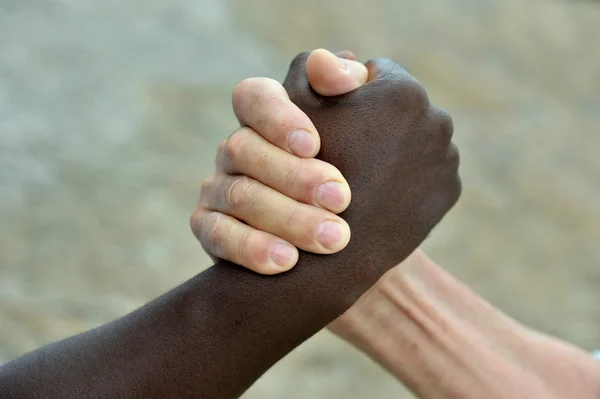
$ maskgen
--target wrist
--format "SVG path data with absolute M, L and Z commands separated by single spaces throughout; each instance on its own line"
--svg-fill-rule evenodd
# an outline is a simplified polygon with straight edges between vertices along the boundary
M 333 331 L 368 354 L 400 379 L 422 398 L 450 397 L 471 398 L 485 397 L 496 398 L 557 397 L 577 392 L 582 399 L 597 394 L 599 367 L 590 356 L 575 348 L 545 337 L 526 328 L 495 309 L 436 265 L 421 252 L 417 252 L 389 272 L 345 314 L 332 327 Z

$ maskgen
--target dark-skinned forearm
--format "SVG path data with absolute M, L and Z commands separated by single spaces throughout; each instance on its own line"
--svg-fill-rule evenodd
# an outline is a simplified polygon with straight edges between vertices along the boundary
M 377 276 L 365 274 L 359 276 L 341 268 L 345 260 L 342 254 L 325 257 L 303 253 L 299 264 L 293 271 L 277 276 L 261 276 L 226 262 L 221 262 L 127 316 L 101 327 L 47 346 L 0 367 L 0 398 L 78 398 L 82 397 L 115 398 L 234 398 L 240 395 L 272 365 L 347 309 L 356 297 L 376 281 Z
M 293 61 L 284 85 L 292 101 L 305 112 L 321 135 L 320 159 L 337 166 L 352 188 L 352 205 L 341 215 L 349 224 L 353 237 L 346 249 L 337 254 L 325 256 L 302 254 L 297 266 L 291 272 L 271 277 L 255 275 L 231 264 L 220 263 L 133 313 L 110 324 L 39 350 L 4 366 L 0 371 L 0 397 L 25 399 L 38 397 L 46 399 L 75 397 L 124 398 L 196 398 L 227 399 L 237 397 L 274 363 L 350 307 L 386 270 L 408 257 L 460 196 L 460 181 L 457 174 L 458 152 L 449 144 L 452 134 L 452 121 L 447 114 L 432 106 L 423 87 L 396 63 L 386 59 L 373 60 L 368 65 L 371 82 L 348 95 L 327 99 L 315 96 L 306 77 L 306 54 L 302 54 Z

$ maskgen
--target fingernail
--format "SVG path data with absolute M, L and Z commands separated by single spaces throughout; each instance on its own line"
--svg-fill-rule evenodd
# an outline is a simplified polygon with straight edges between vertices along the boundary
M 321 245 L 329 249 L 335 249 L 338 245 L 341 240 L 342 236 L 342 231 L 341 227 L 338 223 L 330 221 L 325 221 L 318 227 L 317 232 L 317 239 Z
M 288 266 L 295 254 L 294 249 L 286 244 L 278 243 L 273 245 L 271 249 L 271 258 L 277 265 L 282 266 Z
M 305 130 L 300 129 L 295 131 L 290 135 L 289 142 L 289 146 L 292 151 L 298 156 L 305 157 L 310 157 L 314 155 L 315 141 L 311 134 Z
M 339 62 L 342 70 L 351 75 L 359 82 L 365 83 L 368 76 L 368 71 L 365 65 L 357 61 L 339 58 L 338 57 L 338 62 Z
M 334 211 L 342 208 L 345 202 L 345 197 L 343 187 L 341 183 L 331 181 L 325 183 L 320 186 L 317 191 L 317 200 L 319 205 L 323 207 Z
M 348 70 L 348 62 L 349 60 L 343 58 L 337 57 L 338 62 L 341 69 L 344 70 Z

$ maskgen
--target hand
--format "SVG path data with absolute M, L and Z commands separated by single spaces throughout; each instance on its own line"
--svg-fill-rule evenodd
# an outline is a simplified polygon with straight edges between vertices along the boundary
M 217 193 L 227 192 L 228 188 L 227 184 L 233 176 L 228 175 L 226 165 L 231 162 L 223 151 L 219 151 L 218 166 L 217 171 L 203 183 L 201 203 L 193 219 L 195 225 L 200 227 L 198 236 L 204 249 L 210 256 L 229 260 L 256 271 L 264 273 L 276 273 L 284 271 L 295 264 L 296 257 L 284 267 L 274 267 L 265 255 L 271 253 L 271 246 L 279 242 L 268 233 L 260 238 L 248 241 L 247 246 L 234 241 L 228 247 L 222 244 L 229 231 L 239 228 L 241 223 L 236 220 L 249 220 L 262 209 L 270 206 L 269 198 L 260 198 L 260 190 L 256 189 L 249 191 L 235 213 L 230 210 L 221 212 L 204 209 L 214 202 L 213 196 Z M 354 60 L 354 55 L 350 53 L 337 53 L 337 57 L 344 56 L 350 59 L 339 59 L 333 54 L 324 50 L 314 50 L 307 61 L 307 75 L 312 88 L 319 94 L 340 95 L 362 86 L 367 80 L 367 68 Z M 240 147 L 237 159 L 243 159 L 245 172 L 260 182 L 268 183 L 271 169 L 290 170 L 302 167 L 306 176 L 319 176 L 322 164 L 308 162 L 300 157 L 286 154 L 273 161 L 274 168 L 265 168 L 261 160 L 273 158 L 271 154 L 278 153 L 276 145 L 269 142 L 262 129 L 254 132 L 266 140 L 254 140 Z M 280 87 L 268 79 L 254 79 L 242 83 L 236 88 L 237 104 L 243 103 L 247 99 L 276 96 L 280 96 Z M 302 193 L 298 197 L 313 198 L 314 186 L 301 181 L 296 182 L 285 179 L 269 185 L 284 195 L 288 192 Z M 308 220 L 307 209 L 302 203 L 290 200 L 276 210 L 283 215 L 298 215 L 297 219 L 301 221 Z M 349 311 L 332 323 L 329 328 L 336 333 L 342 335 L 351 316 Z M 268 219 L 269 233 L 274 234 L 273 224 L 279 223 L 284 230 L 290 223 L 281 222 L 290 217 L 278 218 Z M 302 247 L 302 236 L 284 240 L 294 246 Z M 281 149 L 290 151 L 286 141 L 279 137 L 270 140 L 278 143 Z M 260 230 L 242 224 L 242 228 L 252 235 L 260 236 Z M 419 261 L 424 255 L 417 249 L 403 264 L 412 259 Z M 271 108 L 263 107 L 262 112 L 275 114 L 278 110 L 274 102 Z M 308 232 L 314 232 L 318 226 L 305 226 Z M 339 62 L 344 62 L 351 67 L 340 68 Z M 221 144 L 221 148 L 227 147 L 227 141 Z M 283 137 L 287 131 L 283 130 L 279 134 Z M 215 219 L 219 220 L 218 224 L 214 224 Z M 320 139 L 317 134 L 316 143 Z M 289 107 L 295 112 L 295 107 Z
M 317 50 L 308 58 L 306 68 L 309 81 L 315 91 L 324 94 L 342 94 L 358 87 L 366 81 L 365 69 L 361 69 L 361 65 L 354 61 L 342 60 L 351 66 L 345 71 L 340 70 L 338 64 L 331 53 L 321 50 Z M 264 264 L 264 254 L 269 253 L 269 240 L 252 240 L 253 246 L 244 245 L 241 257 L 236 241 L 232 240 L 234 245 L 224 247 L 219 244 L 219 237 L 224 237 L 215 229 L 203 229 L 209 234 L 198 234 L 203 246 L 211 255 L 235 261 L 255 270 L 266 270 L 263 268 L 254 266 Z M 268 171 L 261 167 L 259 160 L 268 157 L 273 150 L 272 145 L 264 141 L 254 141 L 252 150 L 247 144 L 243 149 L 247 154 L 239 157 L 247 160 L 252 158 L 250 154 L 254 155 L 254 163 L 246 162 L 247 170 L 253 170 L 252 175 L 257 176 L 258 180 L 265 182 Z M 261 213 L 254 208 L 261 208 L 266 204 L 261 204 L 256 196 L 248 195 L 245 199 L 246 204 L 241 207 L 241 212 L 246 212 L 251 215 Z M 283 213 L 290 215 L 302 215 L 307 209 L 292 201 L 287 203 L 291 208 Z M 196 216 L 196 226 L 211 226 L 210 220 L 206 220 L 211 213 L 199 212 Z M 299 160 L 289 156 L 286 160 L 290 165 L 279 164 L 276 166 L 285 169 L 293 169 Z M 249 90 L 243 91 L 239 89 L 241 85 L 235 90 L 241 94 L 247 93 L 246 99 L 261 96 Z M 227 225 L 234 223 L 231 219 L 225 217 L 219 227 L 225 231 L 229 230 Z M 313 188 L 299 185 L 296 189 L 308 193 L 314 192 Z M 271 138 L 271 141 L 279 142 L 281 147 L 287 148 L 285 140 Z M 292 191 L 295 187 L 283 187 L 281 192 Z M 212 186 L 222 180 L 217 181 L 210 179 L 207 185 Z M 266 268 L 268 270 L 283 271 L 287 268 Z M 308 173 L 310 165 L 303 164 Z M 248 219 L 248 216 L 240 215 L 240 219 Z M 295 240 L 291 240 L 294 245 L 301 246 Z M 287 265 L 290 267 L 295 263 L 295 259 Z M 255 89 L 263 89 L 259 85 L 255 85 Z M 353 58 L 353 54 L 348 54 L 349 58 Z M 300 216 L 299 220 L 306 219 Z M 218 216 L 213 212 L 213 217 Z M 355 73 L 347 73 L 348 70 Z M 224 216 L 218 215 L 219 219 Z
M 316 57 L 305 54 L 297 58 L 293 64 L 286 83 L 293 91 L 304 85 L 306 94 L 292 98 L 303 107 L 316 114 L 313 120 L 319 120 L 335 134 L 342 136 L 332 123 L 336 118 L 322 118 L 327 115 L 335 114 L 347 131 L 359 131 L 355 135 L 349 134 L 355 155 L 345 159 L 340 147 L 328 146 L 321 153 L 325 157 L 338 158 L 340 165 L 352 173 L 361 190 L 361 199 L 359 203 L 364 211 L 353 212 L 353 207 L 345 214 L 352 223 L 366 226 L 357 240 L 356 235 L 348 249 L 338 256 L 325 261 L 329 275 L 336 275 L 338 280 L 333 287 L 331 281 L 318 289 L 332 289 L 342 301 L 336 303 L 345 309 L 375 281 L 385 270 L 407 257 L 455 202 L 460 194 L 460 182 L 457 175 L 458 155 L 450 142 L 452 134 L 451 119 L 443 112 L 431 106 L 422 87 L 402 69 L 390 61 L 381 60 L 369 63 L 369 83 L 344 97 L 326 98 L 320 97 L 306 88 L 315 70 L 310 61 Z M 374 135 L 376 130 L 396 139 L 387 146 L 380 144 L 371 147 L 365 140 L 369 134 Z M 192 224 L 201 241 L 206 242 L 206 236 L 202 234 L 200 212 L 196 212 Z M 392 202 L 395 197 L 401 197 L 392 210 L 387 212 L 375 211 L 387 201 Z M 389 176 L 395 167 L 398 171 L 398 178 L 387 185 L 381 177 Z M 217 249 L 212 253 L 246 264 Z M 365 109 L 368 115 L 352 124 L 354 114 L 365 114 Z M 383 157 L 386 168 L 373 167 Z M 364 170 L 377 171 L 371 180 Z M 286 148 L 289 142 L 279 139 L 280 147 Z M 336 78 L 321 71 L 320 76 L 326 76 L 335 82 Z M 369 198 L 369 189 L 378 194 Z M 329 107 L 318 115 L 318 108 Z M 402 111 L 398 116 L 394 105 Z M 362 154 L 357 145 L 363 145 Z M 362 100 L 367 106 L 359 107 Z M 267 135 L 271 142 L 277 140 Z M 347 105 L 345 110 L 339 104 Z M 254 200 L 246 203 L 257 204 Z M 253 198 L 245 194 L 246 199 Z
M 345 210 L 350 200 L 350 190 L 345 180 L 336 168 L 319 160 L 300 158 L 314 156 L 319 148 L 319 136 L 308 117 L 291 102 L 280 84 L 270 79 L 259 78 L 245 80 L 237 86 L 233 95 L 234 111 L 243 126 L 219 146 L 216 171 L 203 183 L 199 204 L 192 218 L 192 227 L 206 252 L 213 257 L 232 261 L 260 273 L 271 274 L 282 272 L 294 266 L 298 258 L 296 247 L 309 251 L 322 254 L 337 252 L 347 245 L 350 233 L 347 224 L 334 214 Z M 354 56 L 347 52 L 337 54 L 347 58 L 341 59 L 324 50 L 315 50 L 306 64 L 313 89 L 322 94 L 338 95 L 353 90 L 366 82 L 367 70 L 365 66 L 353 60 Z
M 353 238 L 345 249 L 332 261 L 344 268 L 346 281 L 340 284 L 361 285 L 360 281 L 372 281 L 413 252 L 456 201 L 460 195 L 461 187 L 457 171 L 459 162 L 458 153 L 451 141 L 453 130 L 452 121 L 447 113 L 431 105 L 425 91 L 418 81 L 392 60 L 380 59 L 367 63 L 369 74 L 368 83 L 345 95 L 331 98 L 321 96 L 311 90 L 306 70 L 309 53 L 303 53 L 293 61 L 284 85 L 292 101 L 308 115 L 320 133 L 322 144 L 318 158 L 337 166 L 349 182 L 353 197 L 352 203 L 342 215 L 351 227 Z

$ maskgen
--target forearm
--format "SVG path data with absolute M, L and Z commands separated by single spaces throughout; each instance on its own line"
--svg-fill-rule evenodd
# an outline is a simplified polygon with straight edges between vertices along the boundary
M 226 399 L 237 397 L 273 364 L 348 308 L 357 294 L 351 290 L 368 288 L 355 284 L 350 291 L 352 275 L 346 278 L 334 258 L 305 254 L 294 271 L 277 276 L 261 276 L 225 262 L 221 262 L 138 310 L 112 323 L 37 350 L 0 368 L 0 398 L 32 398 L 164 398 L 168 397 Z M 335 269 L 345 284 L 333 284 Z
M 528 329 L 501 313 L 454 279 L 419 252 L 402 265 L 389 272 L 334 325 L 336 332 L 371 356 L 411 388 L 418 396 L 426 399 L 441 398 L 567 398 L 571 397 L 597 399 L 600 395 L 600 363 L 581 350 Z

